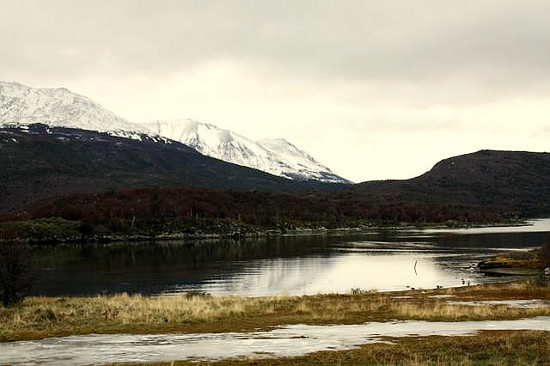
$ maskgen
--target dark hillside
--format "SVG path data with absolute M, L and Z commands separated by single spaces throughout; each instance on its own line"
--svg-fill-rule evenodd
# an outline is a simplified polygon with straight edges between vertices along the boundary
M 77 222 L 112 233 L 168 233 L 196 229 L 198 224 L 216 228 L 220 221 L 262 227 L 328 226 L 335 227 L 359 225 L 376 222 L 415 222 L 419 223 L 454 222 L 460 224 L 500 222 L 512 218 L 550 215 L 550 154 L 506 151 L 482 151 L 443 160 L 422 176 L 410 180 L 367 182 L 353 186 L 334 186 L 313 182 L 296 182 L 204 156 L 182 144 L 151 139 L 135 140 L 86 131 L 65 129 L 47 129 L 43 126 L 35 126 L 29 131 L 14 129 L 0 129 L 0 220 L 28 220 L 56 217 Z
M 333 188 L 333 186 L 316 182 L 296 182 L 249 168 L 228 163 L 202 155 L 194 150 L 180 143 L 172 141 L 156 140 L 143 136 L 139 139 L 129 139 L 96 132 L 64 128 L 48 128 L 43 125 L 32 125 L 29 130 L 17 128 L 8 128 L 0 129 L 0 210 L 23 205 L 36 200 L 65 194 L 102 192 L 133 187 L 181 186 L 185 185 L 214 188 L 273 191 L 287 191 L 304 189 Z
M 389 181 L 367 182 L 356 185 L 353 189 L 357 194 L 364 195 L 366 200 L 377 203 L 386 202 L 432 203 L 478 205 L 515 211 L 524 216 L 550 215 L 550 153 L 482 150 L 477 152 L 446 159 L 436 164 L 431 170 L 416 178 L 400 181 Z

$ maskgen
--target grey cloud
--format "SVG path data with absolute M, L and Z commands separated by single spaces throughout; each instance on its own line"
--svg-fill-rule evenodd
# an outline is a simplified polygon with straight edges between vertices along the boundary
M 0 23 L 1 75 L 24 73 L 68 77 L 86 74 L 114 76 L 122 72 L 153 73 L 159 77 L 190 68 L 212 60 L 222 60 L 254 62 L 270 70 L 271 75 L 284 75 L 288 77 L 345 80 L 385 87 L 396 83 L 414 86 L 405 98 L 437 100 L 464 100 L 469 102 L 494 95 L 550 92 L 546 76 L 550 70 L 550 29 L 547 25 L 550 3 L 545 1 L 389 1 L 163 1 L 52 0 L 48 1 L 0 0 Z

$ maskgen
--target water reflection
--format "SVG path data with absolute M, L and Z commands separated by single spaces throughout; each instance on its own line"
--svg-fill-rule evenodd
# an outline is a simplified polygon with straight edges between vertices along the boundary
M 350 235 L 287 237 L 236 241 L 218 240 L 191 242 L 140 243 L 99 246 L 81 245 L 36 248 L 44 272 L 43 279 L 33 288 L 34 294 L 63 295 L 79 295 L 122 292 L 151 294 L 176 293 L 192 290 L 206 291 L 215 295 L 234 294 L 253 296 L 276 294 L 310 294 L 348 291 L 352 288 L 387 290 L 402 290 L 408 287 L 421 288 L 434 288 L 439 285 L 445 287 L 494 281 L 477 270 L 476 263 L 485 256 L 499 249 L 521 249 L 538 246 L 549 238 L 550 220 L 540 220 L 533 226 L 518 229 L 484 228 L 469 232 L 464 230 L 428 231 L 387 231 Z

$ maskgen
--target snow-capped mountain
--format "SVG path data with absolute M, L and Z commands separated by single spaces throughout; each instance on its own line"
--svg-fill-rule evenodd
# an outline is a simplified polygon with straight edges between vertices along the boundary
M 44 124 L 51 127 L 64 127 L 110 133 L 117 136 L 138 138 L 142 134 L 151 134 L 143 125 L 131 123 L 118 116 L 86 97 L 72 92 L 64 88 L 33 88 L 14 82 L 0 82 L 0 126 L 21 126 L 38 123 Z
M 250 167 L 290 179 L 301 180 L 313 179 L 329 183 L 351 183 L 336 175 L 327 167 L 322 165 L 309 155 L 284 139 L 268 139 L 255 141 L 229 130 L 222 129 L 214 125 L 188 119 L 172 121 L 155 121 L 144 125 L 158 135 L 181 142 L 196 149 L 203 154 L 236 164 Z
M 145 137 L 166 142 L 173 140 L 186 144 L 205 155 L 236 164 L 253 168 L 272 174 L 296 180 L 306 180 L 311 179 L 331 183 L 352 183 L 334 174 L 329 168 L 322 165 L 309 155 L 284 139 L 274 139 L 254 141 L 231 131 L 221 129 L 213 125 L 190 120 L 183 120 L 167 122 L 161 121 L 144 124 L 132 123 L 116 115 L 90 99 L 64 88 L 33 88 L 14 82 L 0 82 L 0 127 L 24 127 L 28 125 L 40 123 L 51 127 L 62 127 L 101 132 L 116 136 L 137 139 Z

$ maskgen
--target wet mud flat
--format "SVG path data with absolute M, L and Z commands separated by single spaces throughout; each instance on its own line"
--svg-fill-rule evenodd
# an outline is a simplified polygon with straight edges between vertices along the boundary
M 103 335 L 98 334 L 52 338 L 34 341 L 21 341 L 0 344 L 0 364 L 23 365 L 83 365 L 128 362 L 167 362 L 176 360 L 213 361 L 232 358 L 267 358 L 296 357 L 320 351 L 345 350 L 368 344 L 389 342 L 387 338 L 442 336 L 450 337 L 475 335 L 482 331 L 513 330 L 525 330 L 550 331 L 550 317 L 545 316 L 525 319 L 448 322 L 406 321 L 386 322 L 372 322 L 354 325 L 327 325 L 321 326 L 298 324 L 279 327 L 270 331 L 190 334 L 122 335 L 121 334 Z

